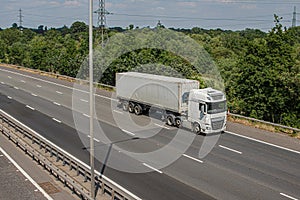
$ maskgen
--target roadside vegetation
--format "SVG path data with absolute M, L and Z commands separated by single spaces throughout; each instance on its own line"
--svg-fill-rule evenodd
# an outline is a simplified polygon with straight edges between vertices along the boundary
M 211 56 L 218 67 L 225 82 L 228 105 L 230 112 L 285 125 L 300 128 L 300 27 L 288 28 L 282 27 L 279 17 L 275 16 L 275 25 L 268 33 L 255 29 L 248 29 L 241 31 L 217 30 L 207 30 L 197 27 L 190 29 L 171 29 L 188 35 L 202 45 Z M 82 22 L 74 22 L 71 27 L 53 28 L 49 29 L 41 25 L 36 29 L 25 29 L 21 32 L 15 24 L 10 28 L 0 30 L 0 62 L 17 65 L 73 77 L 75 78 L 81 65 L 88 54 L 88 26 Z M 154 49 L 141 49 L 122 56 L 112 63 L 111 71 L 105 75 L 101 81 L 105 84 L 114 84 L 114 73 L 128 70 L 136 66 L 149 63 L 159 63 L 166 66 L 171 66 L 189 78 L 201 80 L 201 75 L 193 72 L 193 67 L 183 59 L 177 57 L 171 53 Z M 117 27 L 108 29 L 108 36 L 127 30 Z M 101 39 L 99 30 L 95 29 L 95 43 L 99 44 Z M 128 29 L 134 29 L 134 25 L 130 25 Z M 202 87 L 206 87 L 204 82 L 200 82 Z

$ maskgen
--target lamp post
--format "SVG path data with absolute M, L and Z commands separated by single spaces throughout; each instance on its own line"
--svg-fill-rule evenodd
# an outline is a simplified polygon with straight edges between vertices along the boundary
M 94 115 L 93 104 L 94 106 L 93 83 L 93 0 L 89 0 L 89 90 L 90 114 L 89 126 L 90 136 L 90 157 L 91 177 L 91 198 L 95 200 L 95 184 L 94 165 L 94 129 L 93 125 Z

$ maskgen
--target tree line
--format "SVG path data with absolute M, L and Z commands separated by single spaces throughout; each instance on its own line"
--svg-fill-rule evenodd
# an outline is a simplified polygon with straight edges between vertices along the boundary
M 225 90 L 228 101 L 228 107 L 231 112 L 272 122 L 300 128 L 300 27 L 286 28 L 281 25 L 279 17 L 275 15 L 274 27 L 268 33 L 255 29 L 247 29 L 240 31 L 220 30 L 222 29 L 208 30 L 197 27 L 190 29 L 170 29 L 182 33 L 192 38 L 204 48 L 210 55 L 218 68 L 225 83 Z M 64 26 L 60 28 L 49 28 L 40 25 L 37 29 L 29 29 L 23 28 L 22 32 L 15 26 L 5 29 L 0 29 L 0 62 L 19 65 L 35 69 L 76 77 L 77 73 L 88 54 L 88 26 L 82 22 L 74 22 L 70 27 Z M 114 85 L 115 72 L 128 71 L 134 67 L 151 63 L 157 63 L 157 66 L 150 66 L 152 73 L 156 73 L 156 68 L 160 67 L 169 66 L 182 73 L 185 77 L 199 80 L 201 87 L 206 87 L 201 74 L 195 71 L 192 65 L 184 59 L 166 51 L 155 49 L 139 49 L 127 53 L 114 60 L 111 64 L 110 70 L 105 73 L 101 80 L 102 83 Z M 126 30 L 120 27 L 109 28 L 107 33 L 109 37 L 117 33 L 136 28 L 131 24 Z M 101 42 L 101 36 L 95 27 L 95 44 Z M 173 76 L 172 71 L 165 70 L 167 75 Z

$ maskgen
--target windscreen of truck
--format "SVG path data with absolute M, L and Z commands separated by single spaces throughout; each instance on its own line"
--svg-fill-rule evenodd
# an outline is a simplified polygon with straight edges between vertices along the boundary
M 208 114 L 212 114 L 224 112 L 227 110 L 227 106 L 226 101 L 223 101 L 219 102 L 207 103 L 208 108 L 207 111 Z

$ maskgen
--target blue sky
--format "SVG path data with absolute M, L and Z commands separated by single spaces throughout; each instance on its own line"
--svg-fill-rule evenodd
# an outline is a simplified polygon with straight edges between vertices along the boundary
M 294 6 L 298 8 L 298 13 L 300 13 L 300 0 L 202 0 L 106 0 L 106 9 L 113 14 L 107 16 L 107 25 L 111 27 L 120 26 L 125 28 L 130 24 L 141 27 L 149 26 L 154 27 L 159 19 L 166 27 L 183 28 L 201 27 L 208 29 L 214 29 L 219 28 L 233 30 L 242 30 L 246 28 L 257 28 L 266 31 L 270 30 L 273 25 L 273 13 L 283 17 L 283 25 L 289 27 L 291 23 Z M 28 27 L 36 27 L 40 25 L 44 25 L 50 27 L 61 27 L 64 25 L 70 26 L 74 21 L 81 21 L 88 22 L 88 6 L 89 0 L 5 0 L 0 0 L 1 5 L 0 10 L 0 28 L 10 27 L 14 22 L 18 22 L 18 11 L 21 7 L 23 18 L 23 26 Z M 98 0 L 94 0 L 94 10 L 97 10 Z M 94 25 L 97 25 L 97 15 L 94 13 Z M 300 24 L 300 14 L 297 15 L 297 23 Z

